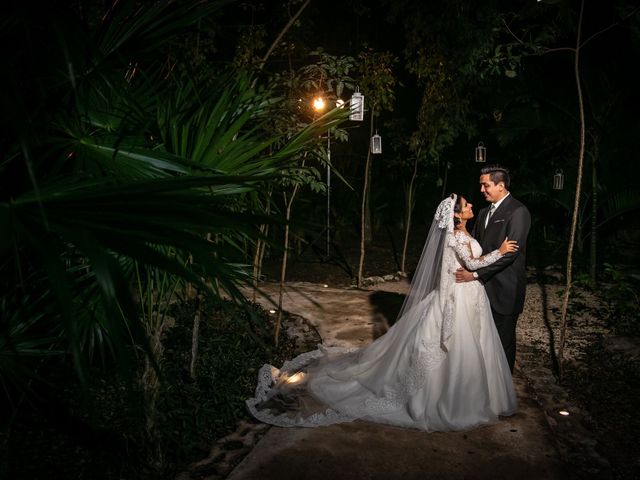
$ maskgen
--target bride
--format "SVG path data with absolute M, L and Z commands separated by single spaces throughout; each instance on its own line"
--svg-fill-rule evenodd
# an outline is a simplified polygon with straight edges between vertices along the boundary
M 472 205 L 454 193 L 439 204 L 409 292 L 396 322 L 385 335 L 362 349 L 327 348 L 320 346 L 285 363 L 281 369 L 266 364 L 260 371 L 255 397 L 247 400 L 248 409 L 258 420 L 278 426 L 296 426 L 315 427 L 359 419 L 430 431 L 463 430 L 498 421 L 498 416 L 513 415 L 518 408 L 510 371 L 493 319 L 484 287 L 478 282 L 455 283 L 455 273 L 459 265 L 474 270 L 490 264 L 506 254 L 517 250 L 516 242 L 506 239 L 499 249 L 482 256 L 481 246 L 466 231 L 466 221 L 473 217 Z

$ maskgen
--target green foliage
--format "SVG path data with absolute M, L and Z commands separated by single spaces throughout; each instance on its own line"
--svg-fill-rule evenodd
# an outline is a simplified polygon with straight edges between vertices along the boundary
M 247 324 L 253 324 L 256 334 L 266 343 L 271 337 L 272 316 L 256 305 L 248 311 L 230 302 L 207 301 L 202 310 L 201 330 L 196 379 L 189 376 L 191 356 L 191 330 L 196 309 L 196 303 L 186 301 L 174 305 L 168 315 L 175 321 L 162 338 L 166 353 L 160 367 L 162 382 L 158 400 L 158 437 L 153 444 L 145 437 L 143 416 L 144 392 L 136 385 L 128 385 L 109 369 L 94 367 L 86 385 L 80 385 L 74 377 L 69 363 L 49 360 L 48 377 L 66 379 L 63 388 L 56 392 L 73 414 L 72 419 L 64 418 L 68 422 L 83 423 L 98 439 L 84 438 L 77 432 L 61 432 L 47 417 L 47 410 L 23 408 L 15 420 L 10 438 L 10 455 L 2 471 L 10 478 L 41 478 L 45 473 L 53 480 L 73 478 L 97 478 L 105 480 L 173 478 L 189 464 L 208 455 L 210 447 L 219 439 L 234 430 L 238 421 L 249 417 L 244 403 L 254 392 L 258 369 L 265 363 L 280 365 L 292 356 L 295 344 L 283 334 L 278 349 L 265 349 L 247 333 Z M 160 470 L 149 470 L 143 459 L 159 446 L 164 462 Z M 134 365 L 135 373 L 141 374 L 139 365 Z
M 159 401 L 159 411 L 163 412 L 159 429 L 163 434 L 162 442 L 164 451 L 171 456 L 170 465 L 182 465 L 206 453 L 201 451 L 203 442 L 212 442 L 233 430 L 238 420 L 247 417 L 245 402 L 254 392 L 258 369 L 265 363 L 280 364 L 290 357 L 294 346 L 292 341 L 282 336 L 278 350 L 266 350 L 246 334 L 245 325 L 252 321 L 260 338 L 268 343 L 272 335 L 271 316 L 258 307 L 250 319 L 246 312 L 228 303 L 208 303 L 203 310 L 203 320 L 201 324 L 199 354 L 195 381 L 188 377 L 191 348 L 191 327 L 196 307 L 191 303 L 182 305 L 175 313 L 176 325 L 168 331 L 165 339 L 166 359 L 161 369 L 165 377 Z
M 637 415 L 638 401 L 640 394 L 640 360 L 635 356 L 613 351 L 605 346 L 607 342 L 604 338 L 597 341 L 585 351 L 579 364 L 568 368 L 563 382 L 589 414 L 583 419 L 596 436 L 599 453 L 605 456 L 610 463 L 613 471 L 613 478 L 625 479 L 636 478 L 640 472 L 639 466 L 636 460 L 640 452 L 636 440 L 637 432 L 640 427 L 640 416 Z
M 371 114 L 375 117 L 379 116 L 382 111 L 393 111 L 395 100 L 395 88 L 398 81 L 397 76 L 394 71 L 394 66 L 398 61 L 396 55 L 390 52 L 377 52 L 370 48 L 366 48 L 365 50 L 359 53 L 358 58 L 357 69 L 359 76 L 358 86 L 369 103 Z
M 481 86 L 486 83 L 486 78 L 480 74 L 479 66 L 494 48 L 494 33 L 491 29 L 497 26 L 497 17 L 495 7 L 488 5 L 479 5 L 462 0 L 451 2 L 440 1 L 427 4 L 406 1 L 395 4 L 393 8 L 401 14 L 406 33 L 405 56 L 407 71 L 415 76 L 421 92 L 415 130 L 411 140 L 411 150 L 425 156 L 425 161 L 429 163 L 439 162 L 441 156 L 462 135 L 470 136 L 475 133 L 477 120 L 473 101 Z
M 630 276 L 624 272 L 621 268 L 606 262 L 604 265 L 604 282 L 606 282 L 606 286 L 600 290 L 600 294 L 607 304 L 609 308 L 608 317 L 608 321 L 616 333 L 623 335 L 629 335 L 640 336 L 640 317 L 638 313 L 640 310 L 640 298 L 638 295 L 638 285 L 633 282 Z
M 611 193 L 605 200 L 603 203 L 601 211 L 601 217 L 599 217 L 598 226 L 602 226 L 611 220 L 619 218 L 623 214 L 637 211 L 640 207 L 640 188 L 628 187 Z
M 269 130 L 286 138 L 290 136 L 301 129 L 307 129 L 311 122 L 321 122 L 326 125 L 329 142 L 337 140 L 344 142 L 348 137 L 347 132 L 339 126 L 349 116 L 349 110 L 345 108 L 333 108 L 345 88 L 354 89 L 351 73 L 354 67 L 354 59 L 349 56 L 336 56 L 319 49 L 310 53 L 315 60 L 295 69 L 271 73 L 268 80 L 269 90 L 279 95 L 282 101 L 277 109 L 271 109 Z M 274 184 L 286 189 L 296 186 L 307 186 L 312 193 L 326 193 L 326 185 L 322 180 L 317 165 L 325 166 L 329 161 L 327 139 L 318 135 L 295 158 L 295 165 L 280 171 L 285 175 Z M 327 113 L 314 111 L 312 100 L 317 97 L 322 97 L 325 101 L 328 109 Z M 346 183 L 345 179 L 334 168 L 333 172 L 339 179 Z
M 335 56 L 323 51 L 321 48 L 310 54 L 317 57 L 316 63 L 311 63 L 301 68 L 299 72 L 301 79 L 299 83 L 302 89 L 313 92 L 322 92 L 331 94 L 329 101 L 335 103 L 336 99 L 341 97 L 345 88 L 352 90 L 355 89 L 354 80 L 351 76 L 352 72 L 355 68 L 355 60 L 350 56 Z
M 3 45 L 21 45 L 21 51 L 9 54 L 15 64 L 11 107 L 22 113 L 2 133 L 0 217 L 0 285 L 2 289 L 2 358 L 0 376 L 5 394 L 18 399 L 29 387 L 29 379 L 36 376 L 42 361 L 25 361 L 38 352 L 41 358 L 61 351 L 72 358 L 79 378 L 86 378 L 91 356 L 112 357 L 124 375 L 131 374 L 130 344 L 147 349 L 144 319 L 132 294 L 135 264 L 187 280 L 215 297 L 223 293 L 241 302 L 238 285 L 250 282 L 245 260 L 245 246 L 261 236 L 257 225 L 272 222 L 251 199 L 265 191 L 325 131 L 340 124 L 339 114 L 329 114 L 285 134 L 275 134 L 266 127 L 279 101 L 271 92 L 253 87 L 251 79 L 244 76 L 191 80 L 179 69 L 175 73 L 163 62 L 172 38 L 228 2 L 219 1 L 200 8 L 198 2 L 162 3 L 132 11 L 130 1 L 116 5 L 83 44 L 74 37 L 82 29 L 74 12 L 50 10 L 50 15 L 16 9 L 14 18 L 22 20 L 3 32 L 9 38 Z M 23 23 L 42 26 L 42 38 L 20 28 Z M 34 59 L 40 60 L 40 75 L 24 77 Z M 26 307 L 26 299 L 37 299 L 38 309 Z M 39 328 L 45 312 L 48 328 Z M 59 35 L 59 42 L 50 42 L 50 35 Z M 31 342 L 25 336 L 35 334 Z

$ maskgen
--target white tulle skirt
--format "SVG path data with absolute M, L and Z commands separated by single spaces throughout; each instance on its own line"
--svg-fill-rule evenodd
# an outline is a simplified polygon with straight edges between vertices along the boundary
M 498 421 L 498 416 L 509 416 L 517 411 L 517 402 L 509 367 L 496 330 L 484 288 L 477 282 L 455 284 L 453 332 L 445 347 L 440 343 L 443 315 L 437 289 L 401 317 L 383 336 L 364 348 L 353 350 L 320 347 L 316 350 L 305 353 L 288 362 L 280 369 L 266 364 L 260 371 L 255 397 L 247 401 L 248 409 L 258 420 L 278 426 L 299 426 L 314 427 L 359 419 L 430 431 L 463 430 Z

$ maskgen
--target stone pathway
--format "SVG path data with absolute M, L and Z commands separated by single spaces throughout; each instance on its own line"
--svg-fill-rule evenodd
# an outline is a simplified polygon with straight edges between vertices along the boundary
M 493 479 L 509 478 L 534 479 L 555 479 L 576 478 L 576 472 L 566 466 L 566 454 L 562 455 L 548 421 L 550 415 L 537 401 L 539 394 L 534 390 L 522 367 L 517 367 L 514 378 L 520 408 L 518 413 L 495 424 L 467 432 L 429 433 L 363 422 L 357 422 L 312 429 L 290 429 L 271 427 L 239 465 L 229 475 L 229 480 L 264 479 L 320 479 L 324 480 L 357 479 Z M 303 317 L 317 330 L 325 344 L 332 346 L 363 346 L 385 332 L 400 306 L 408 285 L 403 282 L 389 282 L 366 290 L 325 288 L 321 285 L 302 283 L 288 284 L 283 306 L 284 310 Z M 268 309 L 273 308 L 267 297 L 277 298 L 277 285 L 264 284 L 262 288 L 265 296 L 258 300 Z M 526 361 L 519 356 L 518 364 Z
M 516 475 L 526 479 L 612 479 L 610 464 L 597 453 L 597 443 L 589 428 L 589 414 L 576 406 L 551 371 L 553 344 L 558 337 L 559 285 L 529 283 L 524 313 L 518 324 L 518 355 L 514 381 L 520 404 L 519 413 L 494 425 L 463 433 L 426 433 L 361 422 L 357 422 L 314 429 L 280 429 L 249 420 L 240 421 L 236 431 L 214 443 L 207 457 L 189 466 L 176 480 L 270 479 L 317 478 L 336 480 L 351 478 L 377 479 L 448 478 L 493 479 Z M 288 283 L 283 307 L 291 314 L 285 317 L 283 327 L 289 335 L 297 337 L 299 353 L 312 349 L 318 343 L 341 346 L 362 346 L 383 334 L 396 316 L 408 287 L 405 281 L 391 281 L 372 285 L 366 290 L 335 288 L 311 283 Z M 581 329 L 573 329 L 566 342 L 567 361 L 580 361 L 585 347 L 608 328 L 587 315 L 581 322 Z M 260 302 L 268 311 L 273 308 L 273 299 L 277 299 L 277 284 L 263 284 Z M 590 307 L 598 307 L 591 299 L 584 297 Z M 560 411 L 569 411 L 569 416 L 560 415 Z M 614 347 L 629 349 L 626 344 Z

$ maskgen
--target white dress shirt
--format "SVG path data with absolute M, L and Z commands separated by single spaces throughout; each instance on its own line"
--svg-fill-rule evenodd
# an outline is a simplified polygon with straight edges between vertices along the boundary
M 495 212 L 500 205 L 504 200 L 506 198 L 510 195 L 510 192 L 506 192 L 508 193 L 502 198 L 498 201 L 492 204 L 493 211 L 495 214 Z M 490 213 L 489 211 L 488 213 L 485 220 L 485 229 L 487 226 L 489 221 Z

